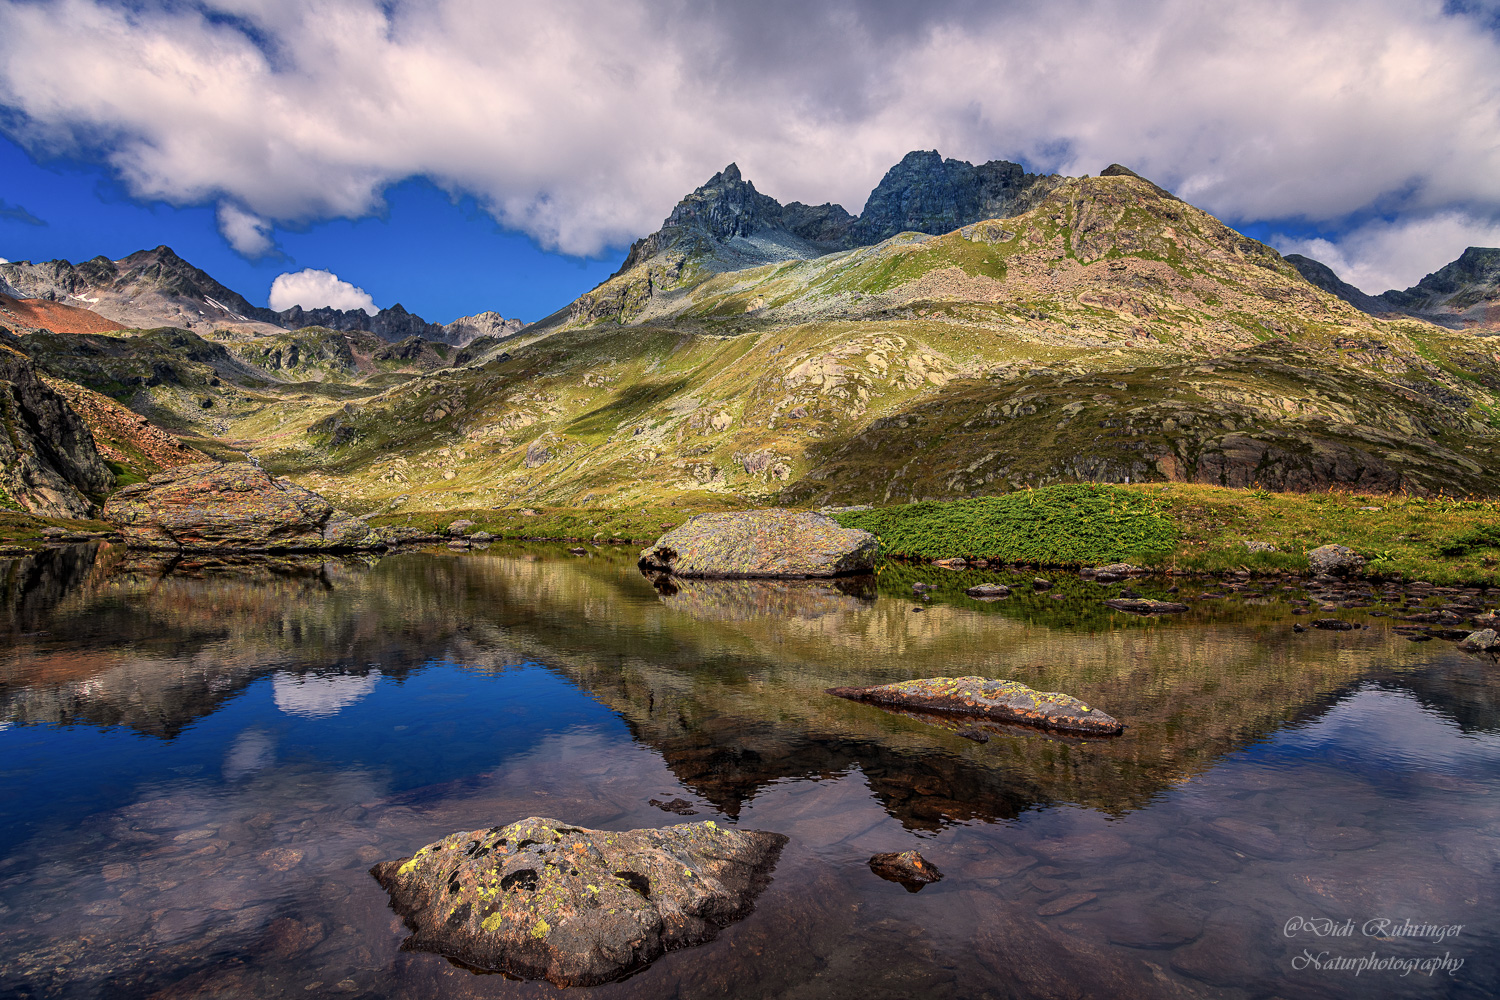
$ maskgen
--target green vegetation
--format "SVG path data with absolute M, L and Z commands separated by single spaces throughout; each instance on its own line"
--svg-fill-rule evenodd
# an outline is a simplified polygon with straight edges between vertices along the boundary
M 1171 521 L 1161 515 L 1159 499 L 1134 491 L 1106 485 L 1086 484 L 1054 486 L 996 496 L 947 502 L 924 502 L 873 510 L 840 513 L 835 517 L 843 526 L 866 529 L 880 538 L 883 552 L 898 557 L 940 558 L 956 556 L 1060 566 L 1075 566 L 1114 562 L 1157 563 L 1172 553 L 1178 534 Z
M 11 505 L 0 502 L 0 548 L 11 549 L 28 549 L 41 547 L 43 539 L 42 532 L 49 528 L 56 528 L 68 533 L 105 533 L 113 530 L 112 526 L 105 522 L 96 520 L 76 520 L 61 518 L 41 517 L 13 509 Z M 1 490 L 0 498 L 9 499 Z

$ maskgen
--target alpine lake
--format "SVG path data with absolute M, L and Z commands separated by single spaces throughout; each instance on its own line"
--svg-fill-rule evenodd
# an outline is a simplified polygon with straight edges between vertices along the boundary
M 1309 595 L 1305 579 L 1137 580 L 1105 585 L 1064 573 L 960 572 L 896 564 L 874 577 L 822 582 L 698 581 L 652 584 L 627 546 L 495 545 L 481 551 L 413 551 L 360 559 L 152 559 L 96 542 L 0 561 L 5 637 L 0 667 L 0 996 L 73 998 L 348 997 L 850 998 L 1500 997 L 1500 666 L 1402 619 L 1437 607 L 1493 608 L 1495 595 L 1360 585 Z M 368 869 L 450 834 L 534 816 L 615 831 L 701 820 L 790 838 L 753 911 L 704 945 L 673 951 L 615 983 L 571 990 L 479 972 L 434 954 L 400 950 L 408 933 Z M 1097 740 L 1000 727 L 981 742 L 949 725 L 831 696 L 825 689 L 958 674 L 1003 678 L 1085 699 L 1126 724 L 1122 736 Z M 945 877 L 914 892 L 871 872 L 872 854 L 917 849 Z M 1160 598 L 1176 585 L 1189 613 L 1145 618 L 1103 607 L 1126 588 Z M 963 594 L 980 581 L 1011 585 L 1010 597 L 984 603 Z M 1349 620 L 1352 630 L 1294 629 L 1319 617 Z

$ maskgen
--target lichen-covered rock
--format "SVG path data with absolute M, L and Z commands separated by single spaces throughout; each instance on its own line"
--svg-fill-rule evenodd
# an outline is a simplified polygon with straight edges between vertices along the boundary
M 1471 652 L 1482 652 L 1500 649 L 1500 636 L 1494 629 L 1486 628 L 1471 633 L 1459 642 L 1458 648 Z
M 103 516 L 118 527 L 130 548 L 206 551 L 233 550 L 256 551 L 328 550 L 370 548 L 383 543 L 363 520 L 336 511 L 326 499 L 285 479 L 276 479 L 250 463 L 196 463 L 165 471 L 117 492 L 106 505 Z
M 712 821 L 622 832 L 582 829 L 549 818 L 531 817 L 506 826 L 452 834 L 406 858 L 377 864 L 370 872 L 391 895 L 392 905 L 413 932 L 402 947 L 442 954 L 474 966 L 566 986 L 598 985 L 642 967 L 669 950 L 708 941 L 725 925 L 747 914 L 767 882 L 787 838 L 777 833 L 722 828 Z
M 835 520 L 816 513 L 772 509 L 742 512 L 698 515 L 663 535 L 640 555 L 642 567 L 683 577 L 737 578 L 784 577 L 829 577 L 870 571 L 874 565 L 879 541 L 867 531 L 842 528 Z
M 1112 717 L 1068 695 L 1052 692 L 1038 692 L 1018 682 L 970 676 L 926 678 L 862 688 L 830 688 L 827 693 L 842 697 L 886 706 L 979 717 L 1005 722 L 1026 724 L 1061 731 L 1110 736 L 1123 730 L 1123 725 Z
M 1104 601 L 1105 606 L 1115 610 L 1123 611 L 1142 615 L 1172 613 L 1181 613 L 1189 610 L 1189 606 L 1182 603 L 1143 598 L 1118 598 Z
M 902 884 L 909 892 L 917 892 L 926 885 L 940 881 L 943 877 L 941 872 L 918 852 L 913 850 L 897 853 L 882 853 L 872 856 L 868 863 L 872 871 L 881 878 Z
M 1343 545 L 1331 544 L 1315 548 L 1308 553 L 1309 564 L 1314 575 L 1321 576 L 1347 575 L 1364 567 L 1365 559 L 1353 550 Z

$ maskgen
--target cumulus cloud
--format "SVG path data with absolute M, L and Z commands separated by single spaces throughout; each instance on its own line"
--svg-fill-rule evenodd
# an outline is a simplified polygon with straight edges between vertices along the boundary
M 1409 288 L 1434 269 L 1454 260 L 1469 246 L 1500 247 L 1500 222 L 1475 218 L 1458 212 L 1445 212 L 1430 217 L 1372 221 L 1346 232 L 1337 243 L 1323 238 L 1303 239 L 1280 236 L 1271 241 L 1282 253 L 1299 253 L 1318 260 L 1332 268 L 1342 279 L 1368 293 L 1377 295 L 1387 290 Z
M 35 151 L 89 151 L 108 159 L 135 195 L 182 203 L 223 202 L 245 217 L 235 231 L 249 248 L 270 242 L 267 224 L 378 212 L 385 185 L 416 174 L 478 197 L 502 223 L 566 253 L 591 254 L 654 230 L 678 198 L 733 158 L 762 190 L 784 200 L 837 201 L 856 212 L 882 172 L 910 148 L 935 148 L 964 159 L 1019 158 L 1038 168 L 1081 174 L 1118 160 L 1230 220 L 1305 219 L 1336 229 L 1355 213 L 1495 216 L 1500 209 L 1500 49 L 1488 0 L 1446 5 L 1437 0 L 1021 0 L 1003 5 L 970 0 L 836 0 L 814 5 L 788 0 L 564 0 L 543 4 L 481 0 L 337 0 L 315 5 L 266 0 L 127 5 L 109 0 L 41 0 L 0 6 L 0 94 L 11 133 Z
M 328 307 L 344 310 L 361 309 L 373 316 L 378 311 L 371 296 L 363 289 L 341 279 L 337 275 L 325 270 L 305 269 L 299 272 L 282 273 L 273 280 L 268 297 L 270 309 L 279 312 L 298 305 L 305 309 Z
M 248 257 L 264 256 L 273 249 L 274 244 L 270 236 L 270 225 L 258 216 L 244 211 L 229 203 L 220 203 L 217 212 L 217 220 L 221 233 L 236 251 Z

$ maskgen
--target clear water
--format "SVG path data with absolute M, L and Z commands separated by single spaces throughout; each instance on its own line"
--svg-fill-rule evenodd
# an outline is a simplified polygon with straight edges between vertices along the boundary
M 654 589 L 623 550 L 508 549 L 395 555 L 376 562 L 143 563 L 111 548 L 82 547 L 0 564 L 6 638 L 0 659 L 0 994 L 27 997 L 528 997 L 557 995 L 556 987 L 476 974 L 433 955 L 399 951 L 405 933 L 366 869 L 445 835 L 538 814 L 614 830 L 684 821 L 649 803 L 684 798 L 700 818 L 785 833 L 792 839 L 754 912 L 709 944 L 673 953 L 624 981 L 584 991 L 608 997 L 1492 997 L 1500 989 L 1500 667 L 1441 642 L 1411 643 L 1371 608 L 1332 612 L 1369 628 L 1294 635 L 1289 590 L 1227 592 L 1172 620 L 1134 619 L 1100 610 L 1108 589 L 1074 579 L 986 606 L 960 596 L 978 577 L 910 569 L 843 586 L 723 583 Z M 974 672 L 1078 695 L 1129 724 L 1118 740 L 1080 742 L 1015 731 L 978 744 L 940 727 L 825 695 L 825 687 Z M 871 853 L 917 848 L 947 876 L 915 895 L 870 873 Z M 1375 956 L 1400 967 L 1339 968 L 1333 959 Z M 1403 921 L 1460 930 L 1394 936 Z M 929 603 L 912 599 L 914 579 L 941 586 Z

